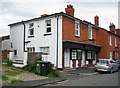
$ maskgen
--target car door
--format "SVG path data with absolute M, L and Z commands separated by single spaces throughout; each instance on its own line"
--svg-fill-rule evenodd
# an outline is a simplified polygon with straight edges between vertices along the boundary
M 116 62 L 114 60 L 110 61 L 112 62 L 113 70 L 116 71 L 117 71 L 118 67 Z
M 115 60 L 114 62 L 115 66 L 115 71 L 119 70 L 118 69 L 118 64 Z

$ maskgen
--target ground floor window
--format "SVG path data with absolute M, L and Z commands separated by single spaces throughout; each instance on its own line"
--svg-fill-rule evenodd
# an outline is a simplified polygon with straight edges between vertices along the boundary
M 110 59 L 112 59 L 112 52 L 110 52 Z
M 82 59 L 82 50 L 77 50 L 77 59 Z
M 47 54 L 50 54 L 50 50 L 49 47 L 40 47 L 40 52 Z
M 115 59 L 118 59 L 118 55 L 120 55 L 118 53 L 120 52 L 115 52 Z
M 92 51 L 92 59 L 95 60 L 96 58 L 96 52 L 94 51 Z
M 17 50 L 14 50 L 14 56 L 17 56 Z
M 28 47 L 27 50 L 29 52 L 35 52 L 35 47 Z
M 82 59 L 82 50 L 76 49 L 71 49 L 71 53 L 70 56 L 71 54 L 71 59 Z
M 71 50 L 71 59 L 77 59 L 77 54 L 76 50 Z
M 91 51 L 87 51 L 87 59 L 92 59 L 91 55 Z
M 87 51 L 86 56 L 87 54 L 87 59 L 90 59 L 95 60 L 96 58 L 96 51 Z

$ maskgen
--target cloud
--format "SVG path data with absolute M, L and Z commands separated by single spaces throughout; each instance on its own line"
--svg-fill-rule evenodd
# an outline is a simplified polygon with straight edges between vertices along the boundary
M 117 9 L 117 5 L 119 0 L 114 0 L 114 3 L 113 0 L 109 0 L 109 1 L 110 2 L 103 2 L 108 0 L 100 0 L 102 1 L 98 2 L 94 0 L 61 0 L 50 0 L 52 1 L 44 0 L 11 0 L 2 0 L 2 3 L 0 3 L 2 7 L 2 9 L 0 13 L 3 13 L 0 16 L 0 25 L 2 25 L 0 32 L 0 36 L 2 35 L 9 34 L 9 27 L 7 26 L 8 24 L 24 20 L 29 19 L 36 17 L 38 17 L 42 14 L 52 14 L 58 12 L 64 11 L 65 13 L 64 9 L 68 3 L 68 1 L 74 6 L 75 10 L 75 17 L 80 18 L 78 19 L 86 20 L 90 22 L 94 23 L 94 16 L 97 15 L 100 17 L 100 26 L 107 29 L 107 31 L 110 23 L 110 22 L 114 22 L 117 27 L 118 22 L 118 18 L 117 13 L 118 13 Z

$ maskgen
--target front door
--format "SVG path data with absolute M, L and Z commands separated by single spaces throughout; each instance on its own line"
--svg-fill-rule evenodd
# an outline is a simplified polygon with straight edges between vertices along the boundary
M 70 61 L 70 50 L 69 49 L 65 49 L 64 52 L 64 61 L 65 59 L 64 63 L 65 67 L 70 67 L 70 63 L 69 65 Z

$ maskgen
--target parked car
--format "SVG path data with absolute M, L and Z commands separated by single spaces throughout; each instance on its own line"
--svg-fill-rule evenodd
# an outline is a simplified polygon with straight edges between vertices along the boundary
M 120 70 L 120 59 L 117 59 L 115 60 L 118 65 L 118 66 Z
M 108 72 L 113 73 L 113 71 L 118 71 L 119 69 L 117 64 L 114 60 L 106 59 L 98 59 L 97 63 L 95 65 L 95 71 L 102 72 L 100 71 L 104 72 Z

